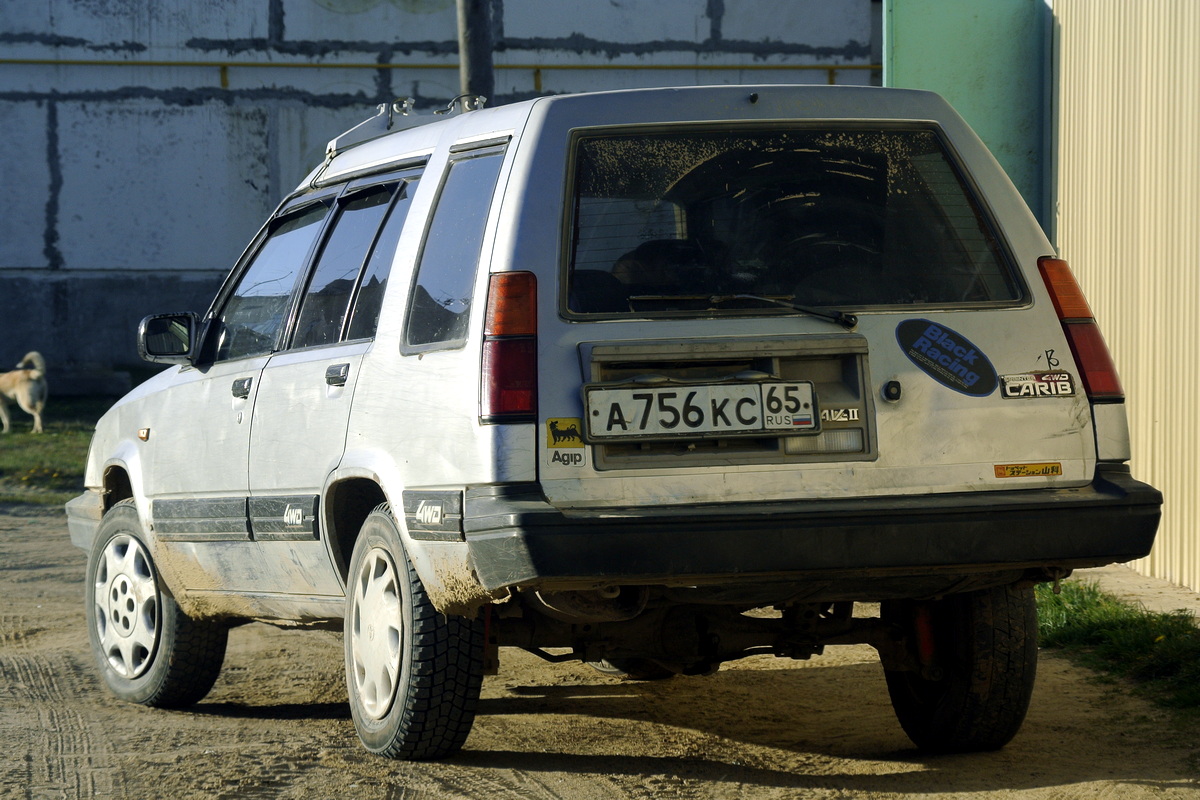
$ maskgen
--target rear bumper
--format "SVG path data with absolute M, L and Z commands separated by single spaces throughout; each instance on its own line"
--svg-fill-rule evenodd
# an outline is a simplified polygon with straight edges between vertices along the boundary
M 602 513 L 562 512 L 547 504 L 533 484 L 467 490 L 463 529 L 477 578 L 488 591 L 525 586 L 549 588 L 600 582 L 681 586 L 756 582 L 920 578 L 932 575 L 994 573 L 1036 569 L 1071 569 L 1104 565 L 1144 557 L 1151 549 L 1161 514 L 1162 493 L 1132 478 L 1124 465 L 1101 465 L 1092 484 L 1078 488 L 843 500 L 606 510 Z

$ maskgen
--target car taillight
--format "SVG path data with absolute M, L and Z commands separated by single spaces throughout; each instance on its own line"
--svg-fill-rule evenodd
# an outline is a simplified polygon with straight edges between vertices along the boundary
M 1091 401 L 1122 401 L 1124 394 L 1113 360 L 1088 304 L 1067 263 L 1060 259 L 1043 257 L 1039 259 L 1039 267 L 1078 367 L 1086 393 Z
M 489 423 L 533 421 L 536 417 L 537 371 L 536 279 L 532 273 L 526 272 L 496 273 L 490 277 L 484 329 L 480 407 L 481 421 Z

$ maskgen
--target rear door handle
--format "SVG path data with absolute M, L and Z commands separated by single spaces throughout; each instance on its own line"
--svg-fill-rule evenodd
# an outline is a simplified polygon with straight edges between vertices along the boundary
M 347 382 L 350 366 L 349 362 L 328 366 L 325 375 L 325 381 L 328 386 L 344 386 Z
M 253 381 L 252 376 L 235 380 L 232 385 L 232 395 L 236 398 L 245 399 L 249 396 Z

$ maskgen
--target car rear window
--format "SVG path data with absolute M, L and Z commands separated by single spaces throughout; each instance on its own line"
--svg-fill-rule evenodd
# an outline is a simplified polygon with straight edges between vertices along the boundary
M 935 130 L 910 128 L 884 129 L 681 130 L 578 136 L 574 147 L 573 206 L 567 300 L 569 311 L 586 314 L 665 314 L 778 309 L 771 301 L 818 306 L 944 306 L 1009 303 L 1020 300 L 1022 291 L 992 227 Z

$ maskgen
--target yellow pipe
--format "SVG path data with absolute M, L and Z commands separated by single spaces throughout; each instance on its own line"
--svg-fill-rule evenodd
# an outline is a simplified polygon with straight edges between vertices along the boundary
M 457 70 L 459 66 L 456 62 L 436 63 L 389 63 L 385 64 L 357 62 L 333 63 L 287 62 L 139 60 L 64 59 L 0 59 L 0 65 L 67 66 L 109 66 L 213 68 L 219 69 L 223 88 L 228 86 L 228 72 L 229 68 L 386 69 L 424 69 Z M 727 71 L 731 70 L 750 71 L 788 70 L 805 71 L 821 70 L 826 72 L 830 83 L 834 82 L 836 72 L 842 70 L 876 70 L 882 67 L 877 64 L 847 64 L 829 65 L 807 64 L 619 64 L 510 64 L 501 63 L 493 65 L 496 70 L 525 70 L 535 72 L 535 83 L 540 84 L 540 74 L 546 70 L 638 71 L 642 70 L 673 71 Z
M 205 67 L 318 68 L 393 69 L 458 69 L 458 62 L 432 63 L 324 62 L 320 63 L 302 62 L 201 61 L 159 60 L 48 59 L 16 59 L 2 58 L 0 65 L 34 65 L 125 66 Z M 620 64 L 512 64 L 498 63 L 493 67 L 500 69 L 623 70 L 675 70 L 684 69 L 717 70 L 725 69 L 758 70 L 790 69 L 801 70 L 861 70 L 882 68 L 877 64 L 839 64 L 831 65 L 809 64 Z

